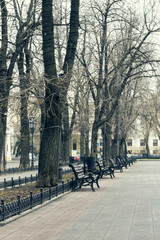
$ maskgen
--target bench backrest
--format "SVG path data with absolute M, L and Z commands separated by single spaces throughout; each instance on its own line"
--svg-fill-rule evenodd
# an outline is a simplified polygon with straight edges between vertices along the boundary
M 119 165 L 119 167 L 122 163 L 122 159 L 118 158 L 116 160 L 117 165 Z
M 84 172 L 83 167 L 77 164 L 73 165 L 74 164 L 69 164 L 69 167 L 71 167 L 76 179 L 82 178 L 84 176 Z
M 112 159 L 109 159 L 109 161 L 111 165 L 111 167 L 114 167 L 114 163 Z
M 103 160 L 97 160 L 96 163 L 99 168 L 104 168 L 104 165 Z

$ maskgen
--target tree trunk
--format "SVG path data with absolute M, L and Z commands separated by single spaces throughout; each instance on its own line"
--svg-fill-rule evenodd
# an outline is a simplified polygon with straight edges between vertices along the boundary
M 77 43 L 78 36 L 79 18 L 79 0 L 72 0 L 71 3 L 70 26 L 70 31 L 68 39 L 66 54 L 64 62 L 63 69 L 64 75 L 60 77 L 57 77 L 56 63 L 55 59 L 54 38 L 54 28 L 52 4 L 52 0 L 42 0 L 42 24 L 43 46 L 43 55 L 45 74 L 46 79 L 45 84 L 45 99 L 44 97 L 45 105 L 45 122 L 42 128 L 41 142 L 40 146 L 39 165 L 39 185 L 43 186 L 54 185 L 57 183 L 58 177 L 59 148 L 60 136 L 60 132 L 62 129 L 62 113 L 66 98 L 71 76 L 75 55 Z
M 62 134 L 63 134 L 62 137 L 62 162 L 66 163 L 69 162 L 69 136 L 68 129 L 64 130 Z
M 38 185 L 41 186 L 47 186 L 51 185 L 52 186 L 56 184 L 58 180 L 58 170 L 57 166 L 59 161 L 59 151 L 60 131 L 61 131 L 60 127 L 51 128 L 47 127 L 49 128 L 46 127 L 43 132 L 42 134 L 42 138 L 41 142 L 40 151 L 39 171 L 39 180 Z
M 85 148 L 85 130 L 83 124 L 80 131 L 80 156 L 83 157 L 84 157 L 84 156 L 85 150 L 84 152 Z
M 27 104 L 27 100 L 22 93 L 21 98 L 21 107 L 22 107 L 20 115 L 21 121 L 21 151 L 20 166 L 21 168 L 25 168 L 29 167 L 30 163 L 29 162 L 29 128 L 28 117 Z
M 5 165 L 4 162 L 5 164 L 4 158 L 5 160 L 5 141 L 6 125 L 6 115 L 2 114 L 0 114 L 2 117 L 3 115 L 3 120 L 1 116 L 0 123 L 0 169 L 5 169 Z
M 91 157 L 92 157 L 96 158 L 97 156 L 97 144 L 98 134 L 98 130 L 96 122 L 93 123 L 92 131 L 92 135 L 91 150 Z
M 89 132 L 87 129 L 85 139 L 85 156 L 88 157 L 89 155 Z
M 146 134 L 146 150 L 148 155 L 150 155 L 149 142 L 149 134 L 150 133 Z
M 8 43 L 7 20 L 7 12 L 5 0 L 4 1 L 0 1 L 1 13 L 1 32 L 2 40 L 0 48 L 0 106 L 1 104 L 0 109 L 0 162 L 2 166 L 4 162 L 2 159 L 3 151 L 3 149 L 5 148 L 5 144 L 6 124 L 7 111 L 8 103 L 9 89 L 10 85 L 9 82 L 7 80 L 7 69 L 6 56 Z M 5 159 L 5 154 L 4 157 Z
M 18 60 L 19 77 L 20 81 L 20 89 L 21 107 L 20 117 L 21 125 L 21 153 L 20 164 L 20 168 L 27 168 L 29 165 L 29 130 L 28 113 L 28 109 L 27 111 L 28 103 L 28 98 L 26 82 L 27 81 L 25 76 L 24 69 L 24 56 L 22 51 L 21 53 Z
M 111 155 L 113 159 L 116 159 L 117 154 L 118 155 L 117 151 L 118 147 L 117 139 L 115 136 L 113 140 L 112 138 L 112 144 L 111 148 L 112 150 L 112 154 Z
M 108 166 L 109 162 L 109 158 L 111 157 L 111 127 L 109 126 L 106 127 L 105 138 L 105 144 L 106 142 L 105 147 L 105 157 L 106 163 Z
M 66 104 L 64 105 L 63 116 L 63 129 L 61 135 L 62 133 L 62 162 L 66 163 L 69 162 L 69 135 L 70 137 L 69 130 L 69 118 L 68 105 Z M 66 101 L 67 103 L 67 98 Z
M 122 138 L 120 139 L 119 140 L 119 155 L 123 157 L 125 157 L 125 140 L 126 139 Z
M 114 134 L 113 132 L 114 136 L 114 137 L 112 141 L 112 158 L 115 159 L 116 159 L 116 155 L 117 156 L 119 151 L 118 150 L 118 118 L 117 113 L 118 115 L 117 110 L 115 116 L 116 116 L 116 120 L 115 118 L 116 124 L 115 122 L 116 125 L 114 129 Z

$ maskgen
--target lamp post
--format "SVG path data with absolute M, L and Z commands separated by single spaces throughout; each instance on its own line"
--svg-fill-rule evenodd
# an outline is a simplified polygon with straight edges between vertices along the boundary
M 29 126 L 30 132 L 32 135 L 32 156 L 31 163 L 31 167 L 34 167 L 34 161 L 33 150 L 34 146 L 33 141 L 33 137 L 36 125 L 35 117 L 32 115 L 30 115 L 29 120 Z

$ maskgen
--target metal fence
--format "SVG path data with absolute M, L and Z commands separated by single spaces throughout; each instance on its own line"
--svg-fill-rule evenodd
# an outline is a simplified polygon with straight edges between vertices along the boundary
M 12 188 L 16 186 L 20 186 L 27 183 L 31 183 L 37 181 L 38 174 L 37 176 L 37 174 L 34 176 L 32 176 L 32 173 L 30 177 L 27 177 L 21 178 L 20 175 L 18 179 L 14 179 L 12 176 L 10 180 L 6 180 L 6 178 L 4 178 L 3 182 L 0 182 L 0 189 L 5 189 L 9 187 L 13 187 Z M 58 179 L 61 180 L 62 180 L 62 175 L 64 175 L 72 172 L 72 170 L 68 168 L 69 169 L 61 169 L 61 178 Z
M 18 167 L 9 168 L 5 170 L 1 171 L 0 169 L 0 175 L 6 174 L 17 173 L 29 171 L 38 170 L 38 165 L 37 165 L 33 167 L 27 167 L 29 168 L 22 169 Z
M 12 188 L 16 186 L 20 186 L 24 184 L 31 183 L 37 181 L 37 175 L 38 177 L 37 173 L 35 176 L 32 176 L 32 173 L 30 177 L 27 177 L 21 178 L 20 175 L 18 179 L 13 179 L 15 178 L 11 177 L 11 180 L 6 180 L 5 177 L 3 182 L 0 182 L 0 189 L 5 189 L 9 187 L 13 187 Z
M 35 206 L 41 204 L 45 201 L 55 197 L 68 191 L 72 189 L 72 187 L 75 183 L 74 184 L 74 180 L 70 181 L 65 182 L 67 183 L 61 182 L 63 183 L 54 187 L 49 187 L 48 190 L 43 191 L 43 189 L 41 188 L 39 193 L 33 195 L 31 191 L 29 196 L 21 199 L 19 194 L 17 197 L 17 200 L 10 203 L 5 204 L 4 200 L 1 200 L 0 211 L 0 222 L 1 222 L 11 217 L 19 214 L 26 210 L 31 209 Z

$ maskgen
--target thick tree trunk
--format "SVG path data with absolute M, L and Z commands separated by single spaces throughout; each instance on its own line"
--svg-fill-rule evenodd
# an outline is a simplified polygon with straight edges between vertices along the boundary
M 41 143 L 40 148 L 40 152 L 39 171 L 39 180 L 38 185 L 41 186 L 47 186 L 51 185 L 52 186 L 56 184 L 58 180 L 58 168 L 57 168 L 59 160 L 58 155 L 59 157 L 59 149 L 60 135 L 61 127 L 59 126 L 58 128 L 58 126 L 54 128 L 50 127 L 47 128 L 47 127 L 43 130 Z
M 60 133 L 62 129 L 62 113 L 66 98 L 71 76 L 75 55 L 77 43 L 78 36 L 79 18 L 79 0 L 72 0 L 71 3 L 70 26 L 70 31 L 67 45 L 67 49 L 63 67 L 64 75 L 61 77 L 57 77 L 56 63 L 55 59 L 54 44 L 54 26 L 52 4 L 52 0 L 42 0 L 42 24 L 43 46 L 43 55 L 45 74 L 46 80 L 45 85 L 46 91 L 44 100 L 45 102 L 45 122 L 42 128 L 41 143 L 40 147 L 39 164 L 39 185 L 43 186 L 54 185 L 57 183 L 58 177 L 59 148 L 60 138 Z
M 40 149 L 39 160 L 39 178 L 38 185 L 41 186 L 47 186 L 51 185 L 52 186 L 56 184 L 58 180 L 58 170 L 60 154 L 61 130 L 62 132 L 62 108 L 63 104 L 62 104 L 60 96 L 59 97 L 60 92 L 56 91 L 58 89 L 53 90 L 50 84 L 46 84 L 45 109 L 45 124 L 42 128 L 41 139 Z
M 37 184 L 41 186 L 47 186 L 51 185 L 52 186 L 56 184 L 58 180 L 58 167 L 60 148 L 59 150 L 60 145 L 61 129 L 62 124 L 61 122 L 62 118 L 60 110 L 62 106 L 60 103 L 60 99 L 58 87 L 56 84 L 56 81 L 58 85 L 56 70 L 55 58 L 54 53 L 54 36 L 53 38 L 54 29 L 52 11 L 52 0 L 42 0 L 42 23 L 43 45 L 43 55 L 45 72 L 46 80 L 46 91 L 44 101 L 45 101 L 44 106 L 43 121 L 44 125 L 42 125 L 41 142 L 40 146 L 39 163 L 39 179 Z

